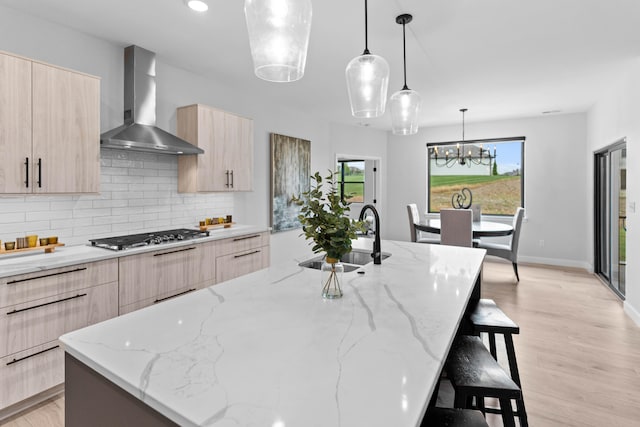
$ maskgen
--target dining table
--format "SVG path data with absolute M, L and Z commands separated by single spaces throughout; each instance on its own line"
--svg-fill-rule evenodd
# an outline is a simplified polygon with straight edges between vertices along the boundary
M 511 235 L 514 231 L 512 225 L 486 220 L 482 220 L 480 221 L 473 221 L 472 226 L 473 238 L 475 239 L 483 237 L 498 237 Z M 441 222 L 439 218 L 431 218 L 414 224 L 415 228 L 420 231 L 431 233 L 440 234 L 441 230 Z

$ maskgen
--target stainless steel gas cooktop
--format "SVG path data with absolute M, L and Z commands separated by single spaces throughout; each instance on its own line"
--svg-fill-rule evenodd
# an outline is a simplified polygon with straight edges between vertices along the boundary
M 190 229 L 175 229 L 156 232 L 145 233 L 112 237 L 108 238 L 94 239 L 90 239 L 91 245 L 112 250 L 123 250 L 138 247 L 178 242 L 179 241 L 196 239 L 209 236 L 209 232 Z

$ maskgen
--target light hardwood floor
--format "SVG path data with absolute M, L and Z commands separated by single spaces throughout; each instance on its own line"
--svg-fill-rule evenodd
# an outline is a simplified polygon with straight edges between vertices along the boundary
M 624 314 L 621 302 L 594 276 L 579 270 L 520 265 L 519 269 L 521 280 L 517 285 L 510 264 L 487 261 L 485 265 L 483 279 L 483 297 L 493 298 L 506 313 L 521 326 L 521 334 L 514 337 L 528 416 L 532 427 L 576 426 L 585 427 L 640 426 L 640 329 Z M 64 396 L 48 401 L 29 411 L 13 417 L 0 424 L 9 427 L 59 427 L 64 425 Z M 491 427 L 502 426 L 499 417 L 489 416 Z

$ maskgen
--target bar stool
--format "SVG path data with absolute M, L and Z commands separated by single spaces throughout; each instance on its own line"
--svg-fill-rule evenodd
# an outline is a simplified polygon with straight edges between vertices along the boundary
M 454 402 L 454 408 L 472 408 L 471 401 L 475 397 L 477 409 L 485 413 L 484 398 L 498 398 L 504 427 L 515 427 L 515 417 L 511 405 L 511 400 L 521 399 L 521 392 L 520 388 L 501 367 L 488 351 L 479 337 L 462 335 L 456 338 L 448 357 L 445 367 L 447 375 L 455 391 Z
M 506 352 L 511 378 L 521 389 L 521 385 L 512 334 L 519 334 L 519 326 L 504 313 L 496 304 L 494 300 L 488 299 L 480 299 L 477 305 L 470 315 L 470 318 L 475 334 L 488 333 L 490 352 L 493 357 L 497 362 L 496 339 L 496 334 L 501 334 L 504 339 Z M 523 398 L 521 390 L 521 397 L 516 400 L 517 413 L 515 415 L 519 417 L 521 427 L 528 427 L 528 421 Z M 486 412 L 496 413 L 497 411 L 492 408 L 486 408 Z
M 446 408 L 431 408 L 422 420 L 421 427 L 434 427 L 438 426 L 455 427 L 489 427 L 481 412 L 474 410 Z

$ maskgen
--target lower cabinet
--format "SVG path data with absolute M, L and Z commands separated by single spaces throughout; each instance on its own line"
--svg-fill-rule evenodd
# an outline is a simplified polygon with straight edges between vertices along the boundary
M 63 383 L 64 379 L 64 349 L 56 340 L 36 346 L 28 350 L 22 351 L 0 359 L 0 399 L 0 410 Z
M 0 279 L 0 379 L 0 410 L 59 385 L 64 382 L 64 352 L 57 340 L 61 334 L 118 316 L 118 260 L 109 260 L 72 266 Z
M 268 267 L 270 262 L 269 233 L 258 233 L 226 239 L 218 241 L 216 256 L 216 283 L 222 282 L 228 280 Z
M 124 314 L 213 284 L 215 280 L 215 241 L 187 246 L 161 250 L 135 255 L 121 257 L 119 265 L 119 313 Z
M 0 412 L 8 407 L 64 383 L 64 351 L 57 339 L 60 335 L 102 321 L 264 268 L 268 267 L 270 262 L 269 233 L 265 232 L 149 252 L 136 255 L 127 255 L 109 260 L 82 264 L 15 276 L 0 278 L 0 399 Z

